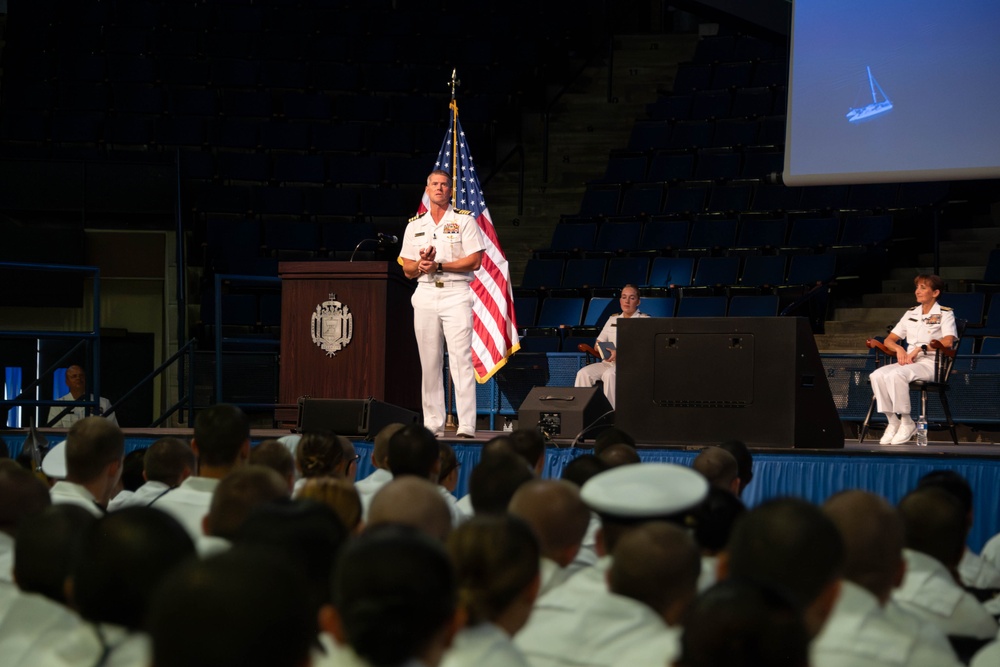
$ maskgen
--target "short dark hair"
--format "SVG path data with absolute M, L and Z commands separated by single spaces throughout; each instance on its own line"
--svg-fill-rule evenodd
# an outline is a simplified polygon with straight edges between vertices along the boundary
M 287 481 L 271 468 L 259 465 L 251 465 L 231 472 L 220 481 L 213 492 L 209 509 L 206 518 L 208 526 L 213 536 L 232 539 L 254 509 L 260 505 L 288 498 L 289 490 Z
M 160 667 L 294 667 L 305 663 L 317 634 L 317 618 L 308 601 L 305 581 L 288 561 L 272 551 L 239 546 L 204 560 L 195 559 L 171 573 L 159 588 L 151 605 L 148 628 L 152 646 L 152 663 Z
M 603 430 L 595 439 L 593 450 L 593 455 L 600 455 L 603 450 L 611 446 L 618 444 L 624 444 L 634 448 L 636 447 L 636 442 L 633 436 L 621 429 L 613 426 Z
M 172 487 L 179 486 L 185 468 L 193 472 L 196 464 L 195 455 L 189 444 L 180 438 L 172 437 L 165 437 L 157 440 L 146 450 L 144 458 L 144 469 L 147 480 L 160 482 Z
M 695 513 L 694 537 L 704 551 L 713 554 L 722 550 L 728 541 L 733 527 L 738 519 L 745 513 L 746 508 L 741 500 L 732 493 L 710 485 L 707 497 Z
M 398 665 L 420 654 L 434 635 L 449 622 L 455 613 L 457 601 L 455 572 L 443 545 L 409 526 L 387 524 L 370 528 L 340 552 L 332 579 L 332 603 L 338 612 L 349 644 L 358 655 L 374 665 Z
M 424 478 L 428 478 L 435 465 L 439 462 L 440 452 L 437 440 L 431 431 L 420 425 L 411 424 L 393 434 L 389 443 L 388 466 L 394 477 L 413 475 Z
M 97 517 L 79 505 L 61 503 L 50 506 L 21 524 L 14 549 L 14 576 L 20 589 L 25 592 L 37 593 L 61 604 L 67 604 L 65 593 L 65 582 L 75 568 L 84 534 Z
M 592 454 L 583 454 L 569 461 L 564 467 L 561 474 L 561 478 L 575 484 L 580 488 L 590 479 L 600 473 L 608 469 L 607 464 L 602 461 L 596 456 Z
M 151 507 L 127 507 L 104 516 L 88 527 L 82 539 L 79 558 L 73 573 L 73 602 L 82 617 L 93 622 L 112 623 L 134 630 L 142 627 L 151 597 L 163 578 L 186 559 L 195 556 L 194 543 L 182 525 L 170 515 Z
M 917 484 L 916 488 L 936 487 L 942 489 L 954 497 L 961 503 L 963 511 L 967 514 L 972 513 L 974 505 L 974 496 L 972 488 L 968 481 L 961 475 L 953 470 L 936 470 L 922 476 Z
M 743 441 L 733 439 L 723 442 L 718 446 L 733 455 L 737 462 L 738 472 L 740 483 L 739 496 L 743 492 L 753 479 L 753 462 L 752 455 L 748 447 Z
M 803 607 L 812 603 L 828 584 L 839 576 L 844 563 L 844 549 L 842 539 L 832 520 L 813 504 L 797 498 L 781 498 L 768 501 L 745 513 L 735 524 L 727 546 L 731 575 L 786 590 Z
M 218 404 L 202 410 L 196 418 L 194 429 L 194 441 L 198 449 L 199 462 L 214 466 L 232 465 L 237 460 L 241 447 L 248 441 L 250 432 L 249 420 L 246 414 L 236 405 Z
M 517 429 L 509 434 L 509 439 L 512 451 L 523 458 L 528 464 L 533 469 L 545 455 L 545 443 L 544 438 L 540 432 L 536 429 Z
M 47 486 L 31 472 L 23 468 L 14 461 L 8 459 L 0 461 L 0 531 L 15 537 L 22 522 L 34 515 L 38 514 L 51 505 L 51 497 Z
M 469 495 L 476 514 L 505 514 L 512 497 L 520 486 L 535 477 L 521 457 L 510 453 L 498 453 L 483 458 L 470 474 Z
M 146 482 L 143 477 L 144 465 L 144 460 L 146 449 L 135 449 L 124 456 L 121 480 L 124 491 L 125 490 L 134 492 Z
M 810 638 L 801 607 L 773 587 L 743 580 L 730 579 L 716 584 L 696 599 L 689 608 L 681 637 L 680 654 L 675 663 L 679 667 L 699 667 L 767 665 L 771 667 L 803 667 L 809 663 L 809 646 Z
M 966 514 L 960 500 L 943 488 L 935 486 L 926 486 L 912 491 L 905 496 L 898 505 L 903 521 L 906 547 L 931 556 L 950 568 L 957 566 L 964 551 L 967 532 Z
M 105 418 L 93 416 L 85 418 L 74 423 L 68 430 L 65 449 L 67 480 L 77 483 L 86 483 L 97 479 L 109 464 L 123 459 L 124 453 L 124 437 L 119 427 Z
M 926 282 L 933 291 L 944 291 L 945 284 L 942 278 L 935 274 L 919 274 L 914 279 L 914 284 L 915 286 L 922 282 Z

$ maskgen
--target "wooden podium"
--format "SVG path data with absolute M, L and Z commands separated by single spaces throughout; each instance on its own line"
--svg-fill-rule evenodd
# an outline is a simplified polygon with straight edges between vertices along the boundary
M 319 261 L 315 262 L 285 262 L 278 264 L 282 285 L 279 403 L 293 406 L 300 397 L 325 398 L 376 399 L 415 411 L 420 411 L 420 365 L 413 330 L 413 316 L 410 298 L 415 285 L 405 277 L 397 263 L 382 261 L 345 262 Z

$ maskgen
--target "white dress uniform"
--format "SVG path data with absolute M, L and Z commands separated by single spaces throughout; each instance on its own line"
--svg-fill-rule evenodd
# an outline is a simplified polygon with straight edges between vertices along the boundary
M 575 381 L 575 387 L 587 387 L 594 386 L 597 381 L 602 381 L 604 393 L 613 409 L 615 408 L 616 381 L 616 363 L 605 361 L 600 361 L 586 366 L 578 371 Z M 617 346 L 617 322 L 623 315 L 619 313 L 610 316 L 597 338 L 598 343 L 609 342 Z M 632 317 L 649 317 L 648 315 L 637 310 Z
M 372 501 L 377 492 L 393 479 L 393 475 L 389 470 L 380 468 L 375 470 L 372 474 L 355 484 L 355 488 L 359 495 L 362 507 L 362 520 L 367 521 L 368 512 Z
M 21 592 L 14 584 L 2 583 L 0 587 L 0 658 L 0 663 L 7 667 L 20 667 L 31 662 L 33 657 L 55 645 L 82 623 L 80 617 L 66 607 L 38 594 Z
M 88 489 L 81 485 L 63 480 L 59 480 L 50 489 L 50 497 L 53 504 L 73 504 L 82 507 L 96 517 L 100 518 L 106 514 L 105 509 L 98 505 L 96 499 Z
M 107 510 L 112 511 L 133 506 L 146 506 L 171 489 L 167 484 L 157 481 L 147 481 L 134 492 L 123 491 L 110 500 Z
M 810 664 L 814 667 L 879 667 L 888 666 L 911 667 L 960 667 L 961 663 L 943 637 L 938 636 L 936 642 L 927 638 L 919 631 L 907 632 L 888 617 L 873 594 L 855 583 L 845 580 L 836 604 L 822 631 L 812 642 Z M 913 623 L 913 630 L 920 630 L 920 623 Z
M 992 639 L 998 632 L 997 622 L 978 600 L 955 583 L 945 566 L 933 557 L 908 549 L 903 549 L 906 562 L 906 573 L 901 586 L 892 592 L 893 600 L 907 611 L 937 626 L 944 634 L 981 639 Z
M 221 480 L 210 478 L 192 476 L 183 481 L 181 485 L 164 494 L 151 503 L 150 506 L 166 512 L 178 520 L 196 543 L 203 535 L 202 523 L 209 510 L 213 493 Z
M 498 667 L 529 667 L 529 663 L 504 630 L 488 621 L 472 627 L 465 628 L 457 633 L 451 646 L 440 663 L 441 667 L 477 667 L 481 666 Z
M 476 386 L 472 358 L 472 334 L 473 295 L 469 287 L 474 277 L 474 272 L 439 272 L 417 276 L 417 288 L 411 298 L 414 312 L 414 328 L 422 372 L 422 406 L 424 425 L 437 436 L 443 435 L 446 417 L 446 402 L 443 377 L 444 344 L 447 343 L 450 369 L 455 391 L 459 435 L 474 435 L 476 420 Z M 477 222 L 469 212 L 449 206 L 439 222 L 435 223 L 429 211 L 410 220 L 404 235 L 400 258 L 419 262 L 421 250 L 433 246 L 436 250 L 435 261 L 440 264 L 455 261 L 485 249 Z
M 992 565 L 996 568 L 1000 568 L 1000 533 L 990 538 L 983 547 L 980 553 L 980 557 Z
M 909 416 L 911 409 L 909 383 L 915 380 L 932 380 L 934 376 L 934 364 L 935 354 L 929 350 L 927 354 L 919 354 L 914 363 L 903 365 L 896 363 L 887 364 L 871 373 L 870 378 L 879 413 L 885 414 L 894 413 Z M 908 310 L 890 332 L 907 342 L 907 354 L 933 340 L 951 336 L 958 337 L 953 310 L 935 302 L 925 316 L 920 305 Z

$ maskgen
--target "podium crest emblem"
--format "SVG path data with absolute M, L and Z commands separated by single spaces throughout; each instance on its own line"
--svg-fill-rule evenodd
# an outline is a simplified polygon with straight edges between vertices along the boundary
M 353 315 L 347 306 L 336 300 L 336 295 L 331 293 L 328 300 L 316 306 L 315 311 L 312 315 L 311 322 L 312 341 L 330 356 L 334 356 L 351 342 L 353 335 Z

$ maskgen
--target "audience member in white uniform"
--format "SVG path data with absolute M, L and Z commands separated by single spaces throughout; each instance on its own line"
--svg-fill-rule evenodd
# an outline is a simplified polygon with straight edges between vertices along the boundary
M 294 455 L 283 443 L 276 439 L 269 439 L 261 442 L 250 450 L 249 465 L 260 465 L 274 470 L 285 480 L 291 494 L 299 477 L 296 470 Z
M 367 508 L 370 503 L 371 499 L 378 490 L 392 479 L 392 474 L 389 470 L 388 463 L 389 442 L 392 436 L 398 431 L 406 427 L 403 423 L 392 423 L 383 427 L 375 436 L 371 456 L 371 463 L 375 469 L 371 474 L 355 483 L 355 487 L 361 499 L 363 510 L 363 516 L 367 514 Z
M 108 509 L 111 511 L 130 506 L 147 506 L 169 490 L 177 487 L 186 479 L 191 476 L 196 468 L 195 456 L 189 444 L 177 437 L 167 437 L 156 440 L 143 454 L 143 477 L 147 481 L 132 493 L 122 491 L 109 502 Z
M 997 639 L 987 644 L 976 653 L 969 664 L 969 667 L 994 667 L 1000 663 L 1000 635 Z
M 200 411 L 196 419 L 191 447 L 197 457 L 198 473 L 187 478 L 177 487 L 157 498 L 151 506 L 167 512 L 180 521 L 196 542 L 203 534 L 202 527 L 204 517 L 208 512 L 213 493 L 220 480 L 231 472 L 246 466 L 250 452 L 250 435 L 249 420 L 240 408 L 232 405 L 219 404 Z
M 325 505 L 333 511 L 347 530 L 352 534 L 359 534 L 363 529 L 361 500 L 353 483 L 345 479 L 327 477 L 309 479 L 299 492 L 297 499 L 314 501 Z
M 14 551 L 18 529 L 23 521 L 40 513 L 52 504 L 47 486 L 33 474 L 10 459 L 0 459 L 0 582 L 13 583 Z
M 622 536 L 614 552 L 614 560 L 609 575 L 610 592 L 644 603 L 654 614 L 658 622 L 649 621 L 654 634 L 649 640 L 623 645 L 613 664 L 617 667 L 631 667 L 635 665 L 668 665 L 679 653 L 682 620 L 696 595 L 701 563 L 697 546 L 684 528 L 665 522 L 649 522 Z
M 700 548 L 702 564 L 698 587 L 700 592 L 706 590 L 717 581 L 718 555 L 725 547 L 736 521 L 747 511 L 742 501 L 729 491 L 716 487 L 710 486 L 706 499 L 696 511 L 693 535 Z
M 545 463 L 545 443 L 544 438 L 538 430 L 522 428 L 493 438 L 485 443 L 480 452 L 480 462 L 485 458 L 495 453 L 502 453 L 515 455 L 521 459 L 535 477 L 541 476 Z M 457 507 L 464 516 L 474 516 L 475 510 L 470 493 L 458 500 Z
M 484 664 L 493 667 L 528 667 L 528 662 L 510 640 L 526 623 L 539 590 L 539 545 L 530 528 L 521 519 L 508 515 L 482 515 L 473 518 L 452 532 L 447 541 L 447 547 L 456 571 L 460 607 L 465 611 L 466 621 L 442 661 L 443 667 L 477 667 Z
M 150 508 L 132 506 L 99 519 L 89 527 L 81 543 L 79 556 L 67 587 L 72 605 L 85 621 L 48 647 L 41 647 L 25 659 L 24 665 L 79 667 L 106 665 L 110 667 L 143 667 L 149 664 L 149 642 L 143 626 L 151 597 L 165 576 L 184 561 L 194 555 L 194 546 L 190 537 L 178 522 L 164 513 Z
M 521 457 L 508 451 L 496 450 L 482 456 L 478 464 L 472 471 L 469 481 L 469 493 L 474 511 L 476 516 L 487 514 L 505 514 L 512 498 L 519 487 L 535 478 L 532 472 L 525 464 Z
M 287 481 L 271 468 L 259 465 L 249 465 L 229 474 L 220 481 L 213 492 L 208 512 L 203 519 L 202 534 L 196 541 L 198 552 L 202 557 L 227 549 L 240 529 L 254 510 L 264 504 L 290 499 Z
M 99 518 L 105 513 L 108 503 L 120 480 L 124 457 L 124 436 L 116 424 L 100 417 L 88 417 L 72 424 L 62 447 L 58 445 L 46 455 L 46 459 L 64 457 L 66 474 L 65 479 L 55 483 L 50 490 L 53 503 L 67 503 L 80 505 Z
M 356 456 L 353 444 L 347 438 L 330 433 L 309 433 L 303 435 L 296 446 L 295 461 L 300 477 L 293 490 L 293 495 L 297 494 L 306 479 L 331 476 L 354 480 L 356 473 Z
M 784 591 L 803 609 L 806 626 L 811 637 L 819 634 L 839 595 L 844 557 L 843 542 L 835 525 L 819 508 L 806 501 L 795 498 L 782 498 L 765 502 L 744 514 L 735 525 L 725 550 L 719 555 L 718 572 L 720 581 L 729 578 L 743 579 Z
M 932 486 L 945 490 L 960 502 L 966 515 L 966 539 L 974 524 L 974 496 L 970 483 L 963 477 L 953 470 L 936 470 L 923 476 L 918 482 L 917 488 Z M 1000 568 L 975 553 L 966 546 L 957 568 L 962 584 L 968 588 L 979 589 L 1000 589 Z M 987 608 L 993 616 L 1000 614 L 1000 607 L 991 608 L 987 602 Z
M 992 639 L 997 635 L 998 626 L 996 621 L 977 599 L 960 586 L 957 568 L 965 547 L 966 525 L 966 513 L 960 502 L 951 494 L 941 488 L 927 486 L 913 490 L 899 502 L 899 510 L 904 520 L 906 573 L 901 585 L 893 593 L 893 599 L 906 610 L 935 625 L 954 642 L 955 638 Z
M 105 415 L 111 407 L 110 401 L 103 397 L 99 397 L 99 407 L 71 406 L 53 406 L 49 408 L 48 421 L 56 421 L 51 424 L 51 428 L 69 428 L 75 423 L 89 416 L 102 416 L 117 426 L 118 424 L 116 414 L 112 413 Z M 72 365 L 66 371 L 65 380 L 70 393 L 55 399 L 62 402 L 94 401 L 93 394 L 87 394 L 85 369 L 78 365 Z
M 452 530 L 452 517 L 446 502 L 439 493 L 436 485 L 427 480 L 411 475 L 406 475 L 399 478 L 394 479 L 377 493 L 373 499 L 366 522 L 366 531 L 381 524 L 399 524 L 413 527 L 436 540 L 443 542 Z
M 442 544 L 411 527 L 386 525 L 371 528 L 343 549 L 335 566 L 332 581 L 332 604 L 320 613 L 320 626 L 343 648 L 326 657 L 317 667 L 370 667 L 388 665 L 436 667 L 451 644 L 461 622 L 457 606 L 456 579 L 453 566 Z
M 152 602 L 148 625 L 152 646 L 152 665 L 159 667 L 301 667 L 310 663 L 310 650 L 317 637 L 316 617 L 311 608 L 305 580 L 282 555 L 262 548 L 238 547 L 204 560 L 194 560 L 172 572 L 160 587 Z
M 702 449 L 692 462 L 692 468 L 702 474 L 711 486 L 730 492 L 735 496 L 740 490 L 740 480 L 738 474 L 738 463 L 733 455 L 720 447 L 707 447 Z
M 547 480 L 536 479 L 527 482 L 518 488 L 508 506 L 508 511 L 526 522 L 531 528 L 539 542 L 541 554 L 540 561 L 540 596 L 562 583 L 569 574 L 567 566 L 574 561 L 590 521 L 590 511 L 581 499 L 578 487 L 564 480 Z
M 801 609 L 791 598 L 774 588 L 755 582 L 733 579 L 718 583 L 698 597 L 690 607 L 681 639 L 681 653 L 673 667 L 807 667 L 809 660 L 808 648 L 810 639 Z
M 669 633 L 662 614 L 635 600 L 608 590 L 608 573 L 614 565 L 612 555 L 623 536 L 650 521 L 684 522 L 704 499 L 708 486 L 703 477 L 688 468 L 669 464 L 650 463 L 623 466 L 595 475 L 581 489 L 582 500 L 601 516 L 602 526 L 597 537 L 597 551 L 601 557 L 597 564 L 583 569 L 539 599 L 527 624 L 514 640 L 534 667 L 553 665 L 610 665 L 619 657 L 624 648 Z M 690 586 L 694 589 L 700 564 L 693 542 L 687 538 L 692 553 L 690 559 L 683 557 L 687 550 L 674 550 L 675 560 L 670 564 L 661 564 L 659 584 L 680 582 L 682 572 L 692 571 Z
M 844 491 L 833 496 L 823 505 L 823 510 L 836 525 L 844 542 L 845 556 L 841 594 L 823 630 L 813 643 L 811 649 L 813 667 L 873 667 L 887 665 L 903 667 L 959 667 L 960 663 L 945 636 L 936 628 L 913 617 L 911 622 L 899 623 L 905 612 L 894 614 L 887 613 L 892 591 L 902 579 L 905 566 L 902 555 L 904 537 L 902 522 L 896 510 L 880 496 L 862 491 Z

